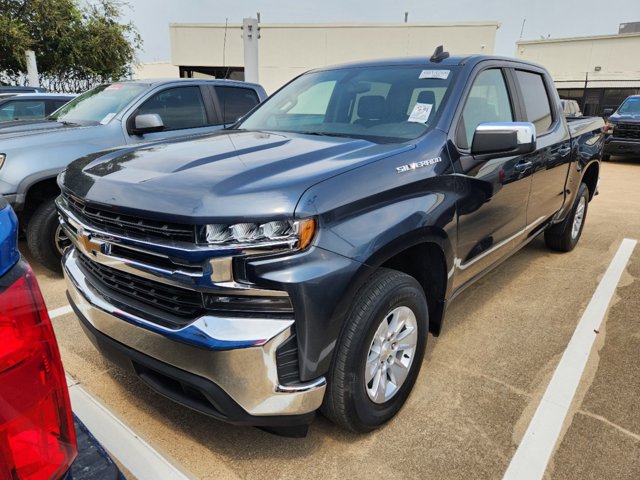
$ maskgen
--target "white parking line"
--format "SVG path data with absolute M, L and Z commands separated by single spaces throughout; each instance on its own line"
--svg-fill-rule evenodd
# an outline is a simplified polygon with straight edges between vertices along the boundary
M 597 334 L 621 276 L 636 245 L 636 240 L 624 239 L 605 273 L 581 318 L 528 427 L 502 480 L 538 480 L 543 478 L 549 460 L 554 450 L 567 414 L 579 384 Z
M 80 385 L 67 376 L 72 409 L 77 417 L 85 424 L 92 434 L 110 453 L 115 458 L 139 480 L 156 480 L 160 479 L 183 480 L 188 480 L 189 478 L 128 427 Z
M 73 310 L 71 306 L 68 305 L 48 311 L 49 317 L 51 319 L 53 319 L 59 316 L 61 316 L 72 312 Z

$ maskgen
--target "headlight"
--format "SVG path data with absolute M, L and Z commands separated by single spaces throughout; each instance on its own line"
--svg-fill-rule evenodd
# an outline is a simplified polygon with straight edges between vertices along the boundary
M 0 167 L 1 169 L 3 165 L 6 158 L 6 155 L 0 153 Z
M 615 125 L 614 123 L 607 121 L 605 125 L 604 132 L 606 134 L 613 134 L 614 129 Z
M 262 224 L 258 223 L 216 224 L 205 225 L 203 242 L 210 244 L 225 246 L 235 246 L 244 247 L 250 245 L 258 248 L 262 246 L 276 246 L 281 244 L 290 248 L 303 249 L 309 246 L 314 236 L 316 227 L 315 219 L 295 220 L 279 220 L 267 222 Z

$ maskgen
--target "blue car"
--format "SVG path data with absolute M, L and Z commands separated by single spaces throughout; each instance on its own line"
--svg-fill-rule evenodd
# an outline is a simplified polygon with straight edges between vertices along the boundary
M 116 480 L 124 478 L 117 467 L 81 422 L 72 414 L 66 380 L 51 322 L 33 271 L 21 257 L 17 247 L 17 219 L 14 212 L 4 199 L 0 198 L 0 339 L 0 451 L 0 479 L 64 480 Z

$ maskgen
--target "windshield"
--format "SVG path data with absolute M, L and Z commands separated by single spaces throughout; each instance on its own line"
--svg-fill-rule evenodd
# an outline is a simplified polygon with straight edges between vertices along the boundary
M 622 114 L 640 114 L 640 97 L 631 97 L 627 98 L 619 108 L 617 113 Z
M 450 67 L 431 69 L 420 66 L 397 66 L 359 67 L 313 72 L 303 75 L 276 93 L 236 127 L 241 129 L 292 132 L 307 134 L 363 138 L 376 142 L 400 142 L 417 138 L 429 130 L 434 124 L 439 112 L 446 100 L 447 92 L 455 77 L 455 70 Z
M 64 122 L 86 124 L 106 123 L 123 109 L 135 97 L 148 88 L 146 85 L 138 84 L 113 84 L 111 85 L 102 85 L 90 90 L 78 97 L 74 99 L 48 117 L 49 119 Z

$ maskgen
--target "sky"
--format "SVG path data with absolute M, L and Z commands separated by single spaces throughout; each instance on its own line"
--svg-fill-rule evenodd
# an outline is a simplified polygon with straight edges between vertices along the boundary
M 140 63 L 171 60 L 168 23 L 224 23 L 226 18 L 231 23 L 241 23 L 244 17 L 254 17 L 260 11 L 262 23 L 324 23 L 337 22 L 360 23 L 380 23 L 403 22 L 405 12 L 409 12 L 409 22 L 437 22 L 490 20 L 501 22 L 501 27 L 497 30 L 495 54 L 510 56 L 515 55 L 515 42 L 519 39 L 524 20 L 523 40 L 545 37 L 557 38 L 609 34 L 616 34 L 620 23 L 640 21 L 640 0 L 617 0 L 610 2 L 602 0 L 345 0 L 126 0 L 129 6 L 124 7 L 123 20 L 134 22 L 144 41 L 143 51 L 138 54 Z

